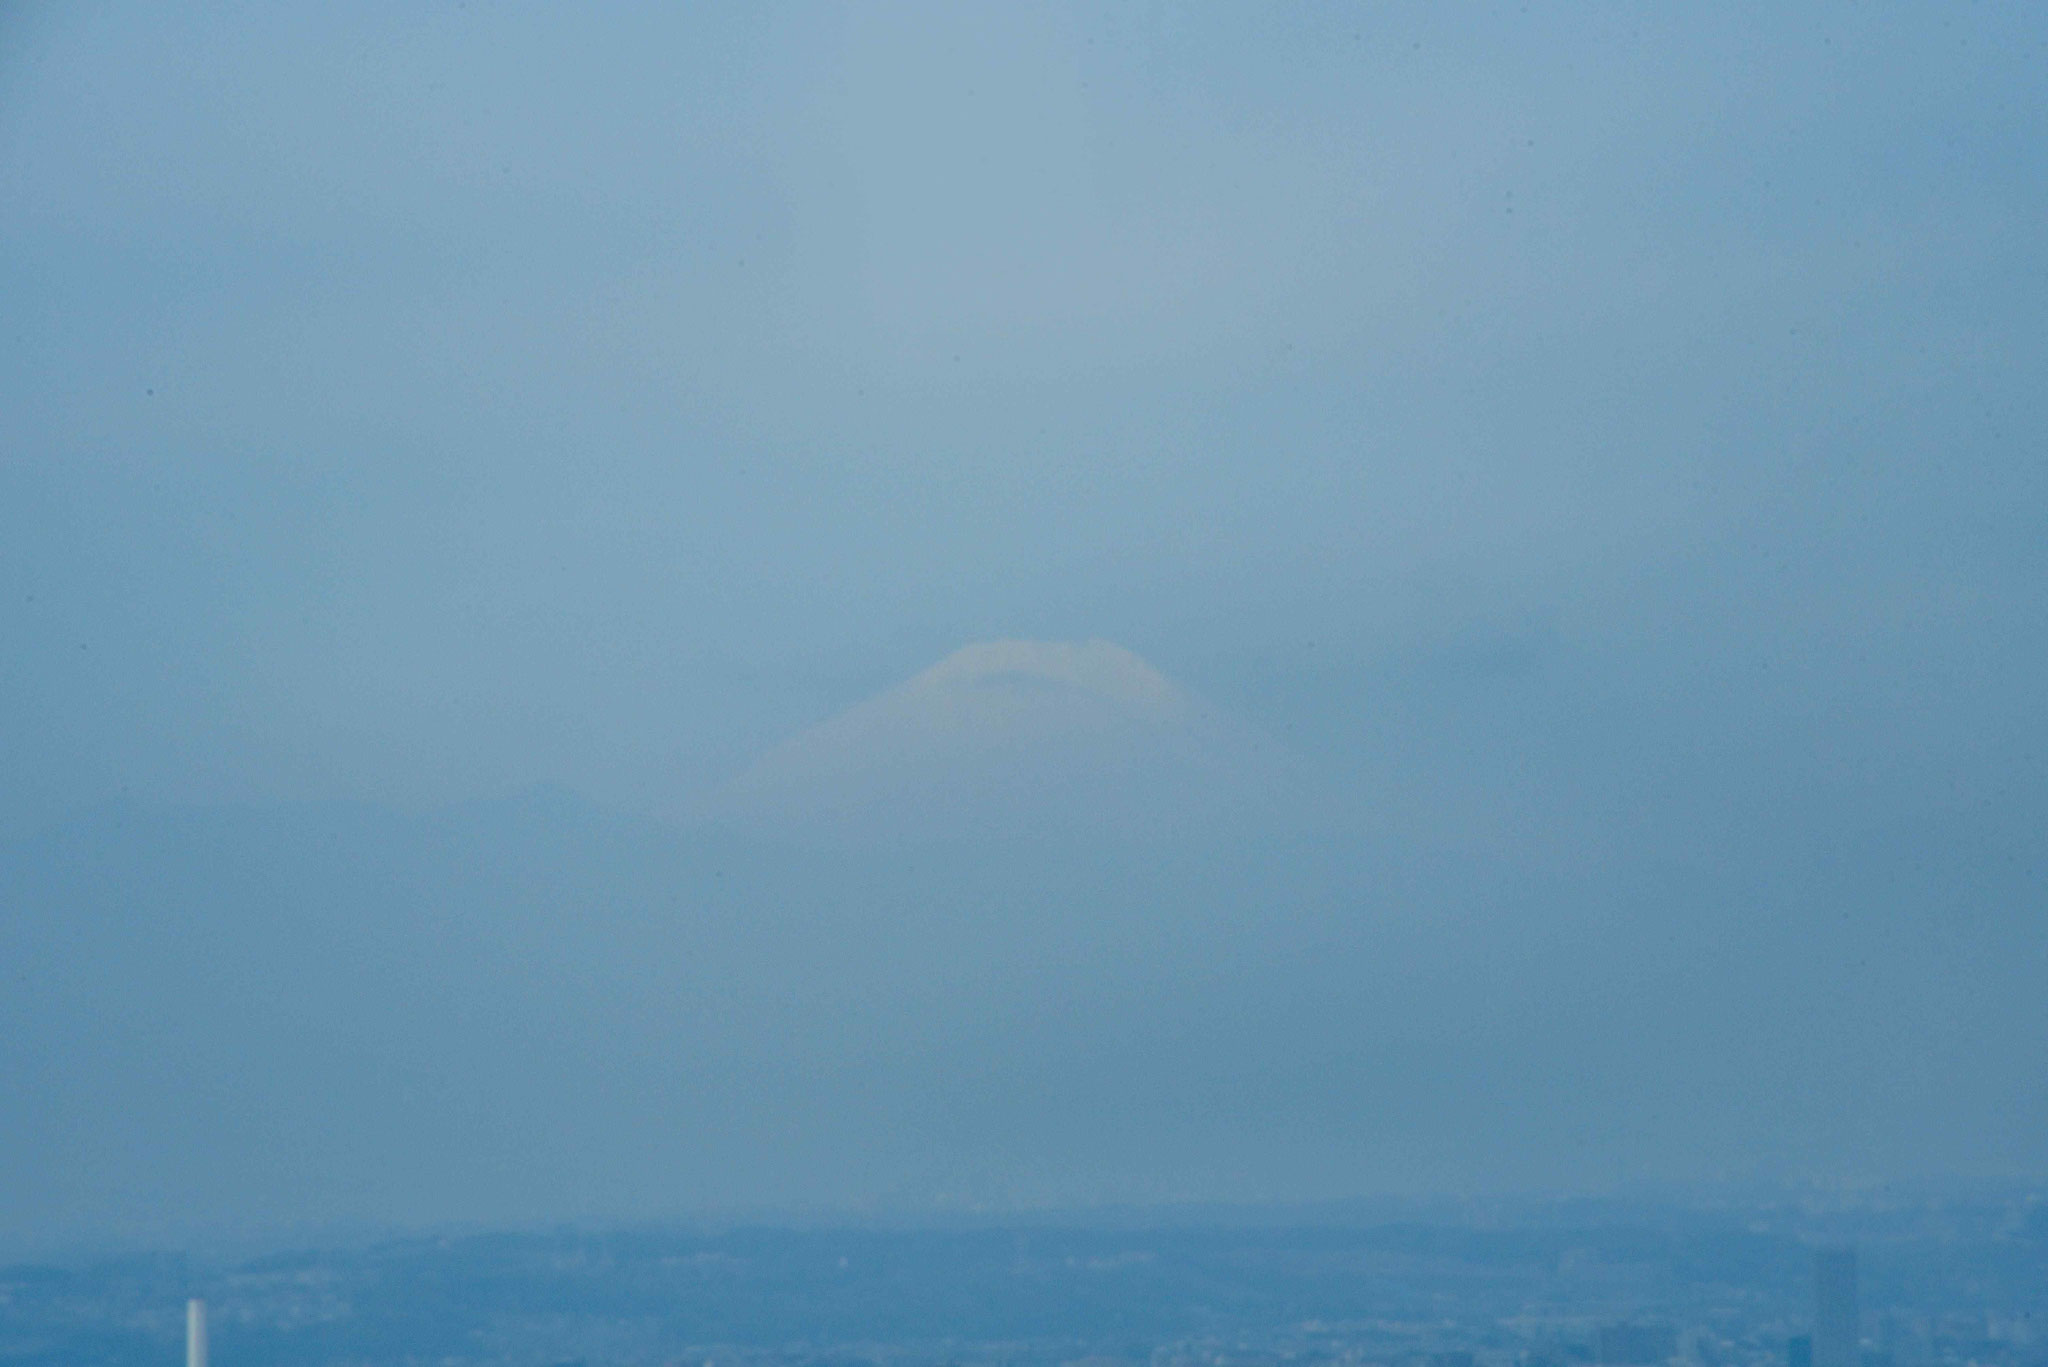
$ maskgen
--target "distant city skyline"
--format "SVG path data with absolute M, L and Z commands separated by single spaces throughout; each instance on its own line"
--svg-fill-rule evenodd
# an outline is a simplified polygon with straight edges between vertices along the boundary
M 222 1362 L 287 1367 L 434 1362 L 500 1367 L 576 1362 L 642 1365 L 984 1367 L 1273 1367 L 1783 1367 L 1816 1316 L 1816 1249 L 1868 1249 L 1867 1309 L 1886 1340 L 1869 1361 L 1896 1367 L 2037 1367 L 2045 1344 L 2033 1315 L 2048 1232 L 2041 1185 L 1940 1193 L 1715 1195 L 1696 1198 L 1387 1203 L 1292 1209 L 1158 1208 L 1031 1216 L 976 1214 L 477 1230 L 286 1242 L 238 1251 L 78 1256 L 25 1265 L 0 1259 L 0 1356 L 11 1361 L 161 1367 L 203 1308 L 222 1329 Z

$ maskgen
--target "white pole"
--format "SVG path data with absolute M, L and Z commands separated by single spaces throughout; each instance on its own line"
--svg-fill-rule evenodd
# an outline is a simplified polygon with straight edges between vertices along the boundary
M 194 1297 L 187 1302 L 187 1367 L 208 1367 L 208 1348 L 205 1301 Z

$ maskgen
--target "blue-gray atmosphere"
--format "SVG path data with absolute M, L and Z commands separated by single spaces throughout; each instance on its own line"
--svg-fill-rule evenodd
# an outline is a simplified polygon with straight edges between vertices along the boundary
M 698 1327 L 523 1340 L 538 1361 L 712 1361 L 717 1342 L 1012 1342 L 1037 1312 L 1009 1275 L 1151 1277 L 1143 1296 L 1076 1291 L 1088 1329 L 1045 1360 L 1180 1362 L 1158 1344 L 1251 1323 L 1423 1322 L 1435 1296 L 1586 1297 L 1580 1338 L 1520 1342 L 1524 1367 L 1669 1359 L 1747 1367 L 1804 1334 L 1813 1367 L 1858 1367 L 1856 1309 L 1804 1326 L 1812 1247 L 1861 1248 L 1868 1304 L 1903 1307 L 1893 1360 L 2040 1366 L 2047 1310 L 2048 1034 L 2048 6 L 508 5 L 6 6 L 0 25 L 0 1259 L 53 1259 L 0 1284 L 0 1347 L 25 1362 L 168 1360 L 188 1295 L 250 1305 L 263 1278 L 401 1317 L 297 1356 L 218 1309 L 217 1361 L 498 1361 L 434 1309 L 473 1273 L 538 1316 L 566 1268 L 609 1268 Z M 7 1327 L 94 1277 L 96 1347 Z M 1678 1295 L 1643 1329 L 1642 1288 L 1762 1285 L 1739 1332 Z M 1948 1192 L 1850 1227 L 1799 1203 L 1811 1192 Z M 1399 1266 L 1413 1298 L 1358 1302 L 1339 1270 Z M 1510 1342 L 1450 1337 L 1400 1348 L 1457 1367 Z M 1626 1237 L 1567 1201 L 1647 1201 Z M 731 1295 L 646 1289 L 743 1266 Z M 1950 1284 L 2004 1299 L 1945 1329 Z M 315 1261 L 233 1262 L 301 1241 Z M 1268 1269 L 1221 1301 L 1226 1268 Z

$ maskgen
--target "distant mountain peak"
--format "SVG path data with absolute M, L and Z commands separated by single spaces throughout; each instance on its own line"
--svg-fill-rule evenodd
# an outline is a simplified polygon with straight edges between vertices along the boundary
M 1058 642 L 999 640 L 965 646 L 914 677 L 793 739 L 793 745 L 860 744 L 862 737 L 899 748 L 957 747 L 994 752 L 1016 744 L 1056 744 L 1128 728 L 1151 729 L 1200 724 L 1205 707 L 1134 652 L 1106 641 Z
M 1006 686 L 1037 687 L 1063 685 L 1124 704 L 1137 713 L 1182 714 L 1194 707 L 1191 697 L 1140 656 L 1110 641 L 1052 642 L 1008 639 L 971 644 L 958 650 L 901 686 L 906 690 L 987 689 Z
M 1256 739 L 1133 652 L 1109 641 L 996 640 L 967 645 L 911 678 L 792 737 L 760 758 L 714 800 L 712 815 L 765 830 L 871 838 L 1154 830 L 1185 825 L 1197 812 L 1228 804 L 1254 783 Z

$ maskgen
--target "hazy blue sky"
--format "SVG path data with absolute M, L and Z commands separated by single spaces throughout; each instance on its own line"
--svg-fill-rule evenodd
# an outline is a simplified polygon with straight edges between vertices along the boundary
M 1700 1021 L 1804 990 L 1784 955 L 1891 965 L 1826 987 L 1856 1021 L 1900 1021 L 1892 1048 L 1954 1026 L 1862 1159 L 1866 1172 L 2042 1166 L 2042 921 L 2048 654 L 2048 12 L 2037 6 L 962 6 L 536 8 L 531 6 L 8 7 L 0 30 L 0 833 L 20 842 L 124 797 L 152 808 L 351 799 L 415 810 L 553 784 L 625 813 L 674 813 L 773 743 L 979 639 L 1112 639 L 1300 754 L 1376 813 L 1370 839 L 1471 875 L 1641 893 L 1644 945 L 1722 954 L 1743 1006 L 1700 986 L 1682 1009 Z M 1316 1175 L 1245 1178 L 1221 1139 L 1165 1186 L 1180 1193 L 1345 1190 L 1343 1145 L 1313 1126 L 1337 1075 L 1245 1064 Z M 1676 1083 L 1646 1172 L 1744 1170 L 1736 1140 L 1812 1079 L 1791 1064 L 1761 1092 L 1719 1083 L 1716 1140 L 1686 1149 Z M 1776 895 L 1811 919 L 1784 943 L 1657 929 L 1658 897 L 1718 877 L 1752 917 Z M 117 1156 L 74 1206 L 32 1208 L 54 1230 L 150 1184 Z M 1480 1156 L 1443 1180 L 1591 1181 L 1571 1164 L 1489 1168 Z M 820 1200 L 911 1179 L 886 1166 L 813 1184 Z M 1891 1057 L 1846 1046 L 1809 1065 L 1885 1077 Z M 1110 1052 L 1094 1075 L 1108 1096 L 1153 1065 Z M 404 1216 L 413 1187 L 318 1210 Z M 1779 1166 L 1824 1168 L 1825 1128 L 1807 1128 Z M 1058 1125 L 1024 1167 L 1061 1192 Z M 1723 1056 L 1728 1080 L 1771 1048 L 1761 1025 Z M 425 1215 L 531 1212 L 485 1191 Z M 1880 953 L 1858 940 L 1909 914 L 1920 929 Z M 1131 1155 L 1171 1127 L 1171 1106 L 1126 1134 Z M 1863 866 L 1890 850 L 1922 883 Z

